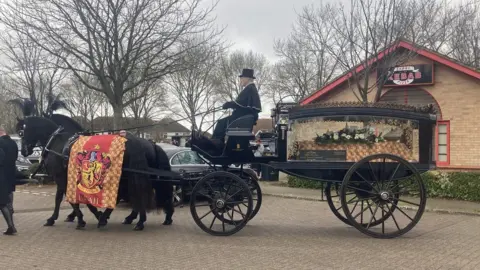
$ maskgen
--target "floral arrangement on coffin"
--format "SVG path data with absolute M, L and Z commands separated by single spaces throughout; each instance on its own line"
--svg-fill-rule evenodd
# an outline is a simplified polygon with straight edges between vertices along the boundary
M 381 132 L 377 137 L 369 128 L 359 129 L 354 130 L 354 129 L 345 128 L 337 132 L 328 131 L 322 135 L 317 135 L 314 141 L 318 144 L 330 144 L 334 143 L 343 144 L 347 144 L 356 143 L 372 145 L 372 144 L 385 141 Z

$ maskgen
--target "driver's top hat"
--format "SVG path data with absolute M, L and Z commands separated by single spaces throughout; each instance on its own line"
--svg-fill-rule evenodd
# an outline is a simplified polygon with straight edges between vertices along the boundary
M 243 69 L 242 72 L 243 73 L 238 76 L 241 77 L 246 77 L 250 78 L 255 79 L 254 74 L 254 70 L 252 69 Z

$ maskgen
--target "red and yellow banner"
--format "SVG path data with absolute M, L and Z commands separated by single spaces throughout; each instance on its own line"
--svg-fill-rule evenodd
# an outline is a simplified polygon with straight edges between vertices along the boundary
M 109 208 L 114 209 L 116 205 L 120 178 L 121 177 L 123 160 L 125 149 L 126 138 L 116 135 L 98 135 L 94 136 L 80 136 L 78 140 L 73 144 L 70 154 L 68 166 L 68 179 L 66 197 L 68 203 L 90 204 L 99 208 Z

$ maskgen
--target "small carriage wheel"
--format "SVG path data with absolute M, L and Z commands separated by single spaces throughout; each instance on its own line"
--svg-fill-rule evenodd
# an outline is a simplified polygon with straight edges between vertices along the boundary
M 334 183 L 328 182 L 326 187 L 324 191 L 326 197 L 327 203 L 333 214 L 341 221 L 347 225 L 352 226 L 346 217 L 345 217 L 342 204 L 338 205 L 335 205 L 334 198 L 340 198 L 340 192 L 339 183 Z M 393 205 L 390 211 L 378 220 L 374 220 L 370 225 L 366 221 L 361 224 L 365 227 L 368 226 L 373 227 L 380 224 L 391 216 L 391 214 L 396 208 L 398 201 L 396 201 Z M 353 195 L 353 198 L 347 197 L 347 204 L 355 201 L 355 190 L 351 190 L 346 192 L 347 195 Z M 335 194 L 332 194 L 332 185 L 335 189 Z M 394 194 L 394 198 L 398 199 L 398 194 Z
M 391 154 L 377 154 L 366 157 L 354 164 L 347 172 L 343 180 L 340 192 L 340 197 L 342 206 L 344 213 L 350 224 L 363 233 L 376 238 L 394 238 L 403 235 L 412 229 L 418 222 L 423 214 L 426 204 L 426 192 L 424 184 L 420 174 L 414 166 L 402 158 Z M 348 201 L 346 194 L 351 189 L 356 191 L 358 199 L 354 204 Z M 380 226 L 372 227 L 371 224 L 376 220 L 378 216 L 381 216 Z M 402 205 L 407 207 L 411 210 L 403 209 Z M 408 214 L 408 212 L 413 210 L 414 214 Z M 414 190 L 406 189 L 413 186 Z M 364 227 L 364 220 L 368 222 Z M 358 213 L 353 212 L 356 208 Z M 417 199 L 419 202 L 412 202 Z M 356 221 L 360 217 L 360 222 Z M 395 209 L 399 210 L 394 213 Z M 353 205 L 353 209 L 349 208 Z
M 215 236 L 228 236 L 234 234 L 242 229 L 247 223 L 253 212 L 253 200 L 250 188 L 245 181 L 233 173 L 222 171 L 216 171 L 207 175 L 197 182 L 192 191 L 190 205 L 190 210 L 195 223 L 204 231 Z M 234 216 L 239 216 L 242 218 L 235 221 Z M 207 201 L 200 201 L 202 197 Z M 233 221 L 227 224 L 226 220 Z M 219 216 L 223 217 L 220 220 Z
M 252 178 L 253 177 L 247 174 L 247 178 L 243 178 L 247 183 L 250 189 L 250 191 L 252 195 L 253 204 L 253 209 L 252 213 L 249 218 L 249 220 L 252 220 L 260 210 L 262 202 L 262 193 L 261 188 L 257 180 Z M 236 224 L 234 223 L 238 223 L 242 220 L 236 219 L 232 220 L 228 214 L 227 216 L 223 215 L 223 216 L 215 211 L 214 212 L 217 216 L 217 218 L 231 225 Z M 232 218 L 239 217 L 233 212 L 232 211 L 231 216 Z

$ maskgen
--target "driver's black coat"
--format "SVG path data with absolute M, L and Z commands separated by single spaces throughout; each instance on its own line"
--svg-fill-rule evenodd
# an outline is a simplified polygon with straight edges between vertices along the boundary
M 235 120 L 243 116 L 248 115 L 253 115 L 255 118 L 255 122 L 258 118 L 258 115 L 261 110 L 261 103 L 258 91 L 255 84 L 251 83 L 244 88 L 235 101 L 227 102 L 224 106 L 224 108 L 230 108 L 235 109 L 230 116 L 223 118 L 218 121 L 212 134 L 212 138 L 217 139 L 223 142 L 228 125 Z

